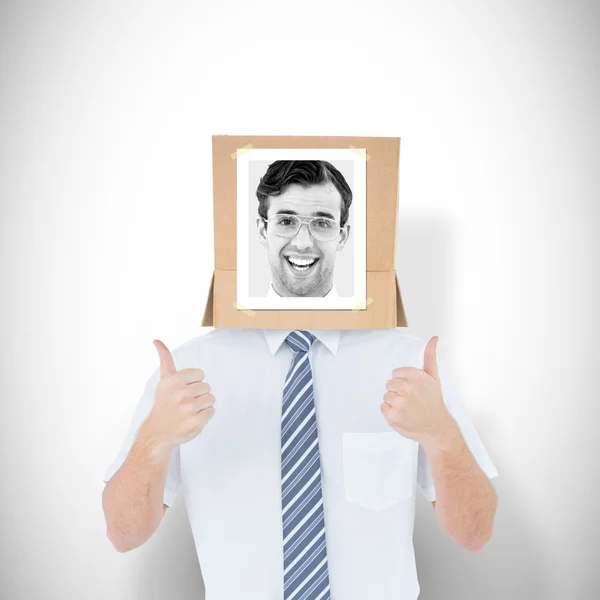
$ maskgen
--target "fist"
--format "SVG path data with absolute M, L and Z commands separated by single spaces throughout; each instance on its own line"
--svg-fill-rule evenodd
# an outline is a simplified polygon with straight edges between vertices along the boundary
M 214 404 L 215 398 L 210 392 L 210 385 L 203 381 L 204 373 L 202 369 L 190 368 L 177 371 L 172 355 L 166 346 L 160 340 L 155 340 L 154 344 L 158 352 L 160 363 L 160 379 L 155 392 L 154 406 L 148 418 L 154 434 L 169 445 L 173 447 L 190 441 L 200 433 L 213 416 L 215 412 Z
M 447 408 L 443 399 L 437 365 L 436 350 L 438 337 L 433 337 L 426 346 L 424 360 L 424 369 L 409 367 L 401 367 L 393 370 L 391 379 L 386 382 L 387 391 L 383 397 L 384 401 L 380 408 L 387 422 L 392 428 L 405 437 L 419 442 L 424 446 L 431 440 L 436 438 L 453 420 Z

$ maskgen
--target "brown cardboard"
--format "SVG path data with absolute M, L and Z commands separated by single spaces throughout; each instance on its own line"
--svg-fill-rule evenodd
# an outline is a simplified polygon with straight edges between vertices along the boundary
M 384 137 L 246 136 L 213 136 L 213 168 L 214 242 L 215 268 L 208 294 L 202 325 L 224 328 L 307 329 L 383 329 L 408 326 L 395 269 L 395 248 L 398 196 L 398 177 L 400 138 Z M 368 156 L 366 168 L 366 236 L 367 241 L 366 264 L 366 290 L 367 302 L 354 310 L 281 310 L 247 309 L 237 304 L 237 178 L 236 151 L 249 145 L 253 148 L 365 148 Z

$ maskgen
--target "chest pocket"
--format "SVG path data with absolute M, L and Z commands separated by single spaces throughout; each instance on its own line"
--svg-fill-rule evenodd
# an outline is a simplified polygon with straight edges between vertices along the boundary
M 372 432 L 367 433 L 343 433 L 343 460 L 344 494 L 346 500 L 372 510 L 384 510 L 413 495 L 412 459 L 414 444 L 396 432 Z

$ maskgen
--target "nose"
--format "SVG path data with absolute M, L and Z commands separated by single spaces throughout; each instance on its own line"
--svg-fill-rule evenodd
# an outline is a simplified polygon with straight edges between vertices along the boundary
M 291 243 L 292 246 L 299 249 L 305 248 L 313 246 L 313 239 L 308 227 L 308 223 L 302 223 L 300 228 L 296 235 L 292 238 Z

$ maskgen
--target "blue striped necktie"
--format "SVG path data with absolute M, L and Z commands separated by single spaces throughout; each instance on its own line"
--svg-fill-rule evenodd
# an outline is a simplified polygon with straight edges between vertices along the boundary
M 282 406 L 281 451 L 282 505 L 284 572 L 284 600 L 330 600 L 329 581 L 321 484 L 321 474 L 311 366 L 308 352 L 316 336 L 307 331 L 299 330 L 289 334 L 285 340 L 293 352 L 293 358 L 285 381 Z

